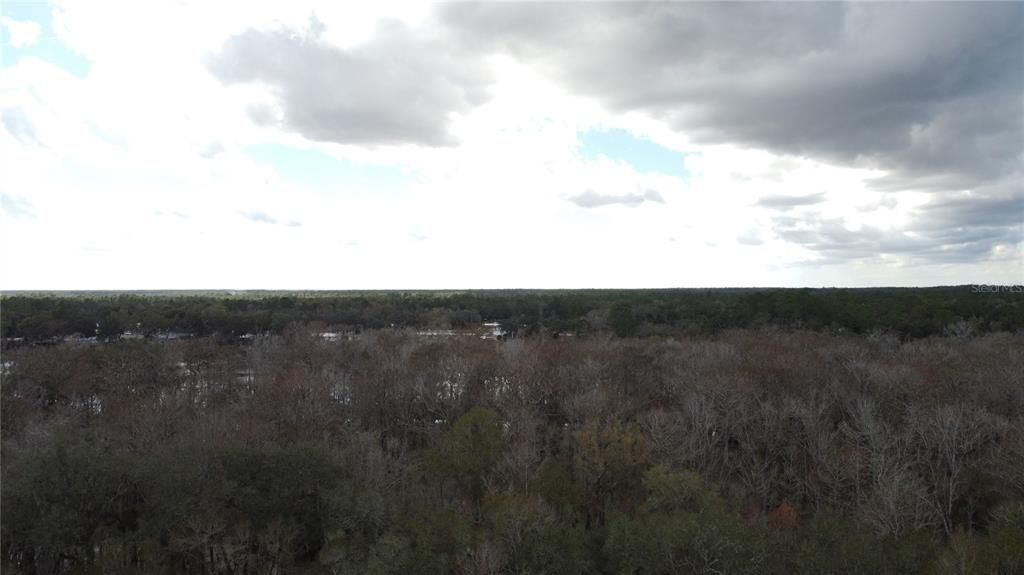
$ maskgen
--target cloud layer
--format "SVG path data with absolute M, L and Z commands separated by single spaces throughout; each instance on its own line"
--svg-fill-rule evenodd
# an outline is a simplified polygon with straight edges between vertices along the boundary
M 491 287 L 658 287 L 724 285 L 907 285 L 1018 282 L 1023 272 L 1024 156 L 1024 4 L 1016 3 L 448 3 L 429 6 L 353 3 L 327 5 L 311 0 L 246 6 L 109 0 L 97 5 L 57 0 L 3 15 L 40 28 L 34 45 L 28 32 L 0 65 L 0 250 L 3 287 L 280 287 L 284 288 Z M 479 261 L 500 261 L 500 273 L 480 274 Z
M 1012 246 L 1022 241 L 1024 158 L 1024 3 L 688 3 L 627 3 L 554 5 L 533 3 L 453 4 L 441 8 L 442 20 L 467 49 L 508 53 L 529 62 L 576 93 L 586 94 L 619 113 L 640 113 L 660 120 L 695 143 L 745 146 L 837 164 L 881 170 L 869 184 L 874 190 L 928 192 L 930 198 L 905 229 L 893 232 L 895 239 L 867 228 L 853 233 L 844 222 L 823 223 L 807 220 L 799 232 L 780 225 L 779 237 L 834 259 L 887 252 L 936 256 L 936 260 L 984 258 L 1000 246 Z M 782 211 L 821 203 L 824 195 L 764 195 L 758 205 Z
M 758 205 L 763 207 L 783 210 L 787 210 L 795 207 L 811 205 L 821 203 L 826 198 L 823 192 L 806 195 L 766 195 L 760 198 Z
M 645 202 L 664 203 L 662 196 L 656 190 L 647 190 L 642 193 L 630 193 L 618 195 L 607 194 L 603 195 L 591 190 L 587 190 L 581 194 L 568 198 L 571 202 L 582 208 L 593 208 L 614 205 L 621 205 L 631 207 L 636 207 Z
M 702 3 L 559 5 L 527 3 L 454 4 L 444 7 L 443 19 L 468 45 L 514 52 L 559 76 L 573 89 L 587 93 L 616 110 L 648 112 L 705 143 L 727 142 L 845 162 L 871 162 L 893 171 L 891 183 L 905 187 L 954 188 L 975 186 L 1019 171 L 1024 112 L 1024 5 L 1013 3 L 794 4 L 769 2 L 756 4 Z
M 209 69 L 226 84 L 261 83 L 269 86 L 276 97 L 283 126 L 315 141 L 368 145 L 409 143 L 433 146 L 453 143 L 447 127 L 453 116 L 482 103 L 486 98 L 489 75 L 480 62 L 455 54 L 449 45 L 409 29 L 402 23 L 391 21 L 381 23 L 373 40 L 350 49 L 336 47 L 323 39 L 324 25 L 314 18 L 305 29 L 251 29 L 227 39 L 221 51 L 210 58 Z M 266 124 L 276 120 L 273 110 L 254 109 L 254 117 Z

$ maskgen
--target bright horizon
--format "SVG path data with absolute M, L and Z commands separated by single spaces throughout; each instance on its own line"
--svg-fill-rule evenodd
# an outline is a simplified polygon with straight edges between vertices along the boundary
M 170 290 L 410 290 L 765 287 L 902 287 L 1024 283 L 1024 4 L 1017 3 L 489 4 L 388 3 L 357 7 L 312 3 L 103 2 L 2 2 L 0 15 L 0 287 L 3 291 Z

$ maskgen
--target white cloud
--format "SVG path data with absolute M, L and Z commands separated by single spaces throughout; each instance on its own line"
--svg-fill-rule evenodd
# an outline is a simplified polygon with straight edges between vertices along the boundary
M 8 33 L 10 41 L 10 45 L 15 48 L 21 48 L 33 45 L 38 41 L 41 29 L 38 23 L 27 21 L 22 21 L 0 16 L 0 26 L 6 29 Z

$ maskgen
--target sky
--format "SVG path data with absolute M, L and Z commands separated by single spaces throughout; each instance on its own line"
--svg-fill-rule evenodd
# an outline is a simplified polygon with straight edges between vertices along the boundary
M 0 289 L 334 289 L 641 288 L 741 286 L 904 286 L 1024 283 L 1024 2 L 783 3 L 374 3 L 1 0 L 0 5 Z

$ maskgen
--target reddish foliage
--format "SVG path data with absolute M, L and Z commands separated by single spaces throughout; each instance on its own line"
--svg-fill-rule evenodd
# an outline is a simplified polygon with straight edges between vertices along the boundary
M 784 502 L 768 514 L 767 519 L 768 525 L 773 529 L 783 531 L 793 530 L 799 526 L 799 517 L 796 508 L 787 502 Z

